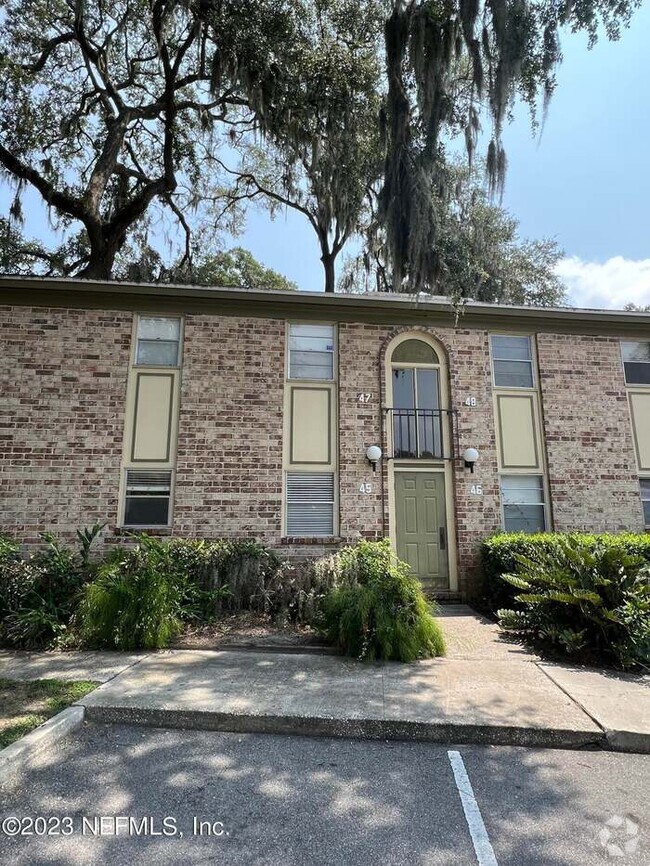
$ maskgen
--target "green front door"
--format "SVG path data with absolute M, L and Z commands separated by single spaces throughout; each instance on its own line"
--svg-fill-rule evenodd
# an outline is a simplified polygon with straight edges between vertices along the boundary
M 396 527 L 397 553 L 399 558 L 409 563 L 414 574 L 428 587 L 446 590 L 449 586 L 449 572 L 446 515 L 445 480 L 443 472 L 403 471 L 395 470 Z

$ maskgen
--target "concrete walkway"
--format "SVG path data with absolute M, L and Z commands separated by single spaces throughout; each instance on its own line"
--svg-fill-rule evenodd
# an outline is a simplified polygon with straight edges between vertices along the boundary
M 21 681 L 48 678 L 67 680 L 84 680 L 105 683 L 132 665 L 143 659 L 148 653 L 129 653 L 93 651 L 49 652 L 14 651 L 0 650 L 0 678 L 7 678 Z
M 89 721 L 124 722 L 166 727 L 397 739 L 412 739 L 454 743 L 479 743 L 577 748 L 592 745 L 624 750 L 650 752 L 650 679 L 560 665 L 542 664 L 535 654 L 500 638 L 497 627 L 464 606 L 444 607 L 441 622 L 447 640 L 448 656 L 412 664 L 367 664 L 334 656 L 253 652 L 178 650 L 131 656 L 113 654 L 30 654 L 0 654 L 0 676 L 14 676 L 13 663 L 23 679 L 28 677 L 30 666 L 44 677 L 48 659 L 53 664 L 51 676 L 65 674 L 63 660 L 70 656 L 69 669 L 87 679 L 104 679 L 106 683 L 82 700 Z M 115 675 L 121 659 L 124 669 Z

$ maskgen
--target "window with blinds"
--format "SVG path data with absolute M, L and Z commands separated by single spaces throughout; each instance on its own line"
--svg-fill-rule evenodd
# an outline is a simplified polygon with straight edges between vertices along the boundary
M 644 519 L 646 527 L 650 529 L 650 478 L 640 479 L 641 497 L 644 511 Z
M 517 388 L 535 388 L 535 381 L 533 366 L 531 341 L 529 336 L 492 335 L 491 339 L 494 385 L 498 387 Z
M 288 473 L 286 488 L 286 536 L 330 536 L 334 534 L 334 473 Z
M 171 488 L 171 471 L 149 471 L 127 470 L 125 499 L 124 520 L 124 526 L 169 526 L 169 519 Z
M 509 532 L 517 532 L 536 533 L 546 531 L 546 522 L 543 477 L 536 475 L 501 476 L 500 483 L 504 523 L 504 529 Z
M 153 366 L 174 367 L 178 365 L 179 361 L 180 329 L 180 318 L 139 316 L 137 327 L 137 338 L 135 364 L 139 366 Z
M 334 379 L 334 326 L 329 325 L 289 324 L 289 379 L 322 380 L 330 381 Z

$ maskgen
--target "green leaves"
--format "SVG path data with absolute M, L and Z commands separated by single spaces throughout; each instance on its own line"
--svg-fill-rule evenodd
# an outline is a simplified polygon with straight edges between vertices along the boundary
M 0 641 L 11 646 L 38 648 L 67 641 L 69 637 L 68 631 L 83 585 L 92 577 L 94 566 L 90 559 L 91 545 L 103 527 L 98 525 L 91 528 L 78 531 L 79 549 L 74 549 L 61 543 L 52 533 L 46 532 L 40 536 L 46 545 L 28 559 L 21 559 L 18 545 L 0 537 Z
M 411 573 L 408 566 L 396 558 L 388 540 L 377 542 L 362 541 L 356 545 L 344 548 L 330 560 L 330 566 L 336 575 L 335 585 L 324 600 L 324 629 L 330 640 L 346 654 L 364 660 L 382 659 L 407 662 L 444 654 L 444 641 L 438 625 L 433 618 L 419 582 Z
M 443 237 L 428 193 L 445 188 L 444 146 L 448 140 L 462 135 L 471 164 L 477 140 L 476 115 L 479 107 L 491 128 L 486 156 L 489 191 L 501 192 L 506 170 L 506 155 L 501 141 L 508 110 L 518 95 L 530 106 L 533 127 L 540 109 L 545 109 L 555 88 L 555 72 L 561 60 L 560 33 L 562 27 L 587 31 L 592 43 L 602 25 L 609 38 L 618 38 L 621 22 L 625 25 L 641 0 L 583 0 L 579 3 L 521 2 L 494 1 L 487 4 L 420 0 L 408 4 L 394 0 L 386 28 L 386 70 L 389 89 L 385 105 L 387 138 L 384 183 L 380 198 L 380 216 L 386 239 L 393 291 L 416 292 L 429 289 L 439 281 L 438 293 L 447 291 L 437 253 Z M 456 299 L 462 297 L 454 286 Z
M 644 535 L 603 536 L 548 534 L 533 536 L 499 534 L 483 543 L 484 563 L 496 580 L 499 567 L 505 568 L 499 579 L 520 591 L 514 595 L 518 610 L 500 606 L 497 614 L 502 628 L 519 634 L 541 649 L 578 655 L 585 660 L 629 666 L 650 663 L 650 564 L 650 539 Z M 516 572 L 504 571 L 515 566 Z

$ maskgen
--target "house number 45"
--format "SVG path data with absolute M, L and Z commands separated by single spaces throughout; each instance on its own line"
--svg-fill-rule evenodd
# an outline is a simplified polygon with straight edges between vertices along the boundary
M 368 482 L 365 482 L 360 484 L 359 488 L 359 492 L 362 494 L 371 494 L 372 492 L 372 484 Z

